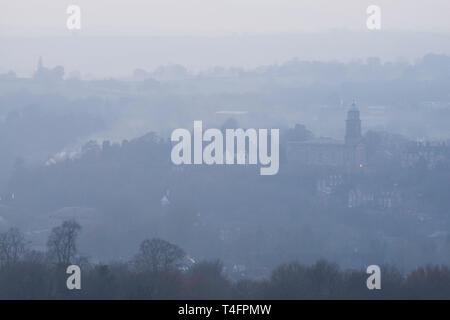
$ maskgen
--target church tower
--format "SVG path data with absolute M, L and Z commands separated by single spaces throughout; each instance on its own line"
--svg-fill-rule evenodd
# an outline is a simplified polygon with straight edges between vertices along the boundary
M 362 137 L 361 132 L 361 126 L 360 113 L 354 101 L 350 107 L 347 114 L 346 127 L 345 140 L 345 144 L 351 146 L 356 146 L 360 141 Z

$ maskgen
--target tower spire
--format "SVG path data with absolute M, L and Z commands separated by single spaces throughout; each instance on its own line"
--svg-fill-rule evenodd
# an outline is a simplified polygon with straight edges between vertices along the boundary
M 347 114 L 346 127 L 345 143 L 348 145 L 356 145 L 360 140 L 362 136 L 361 133 L 361 123 L 359 110 L 354 100 L 352 104 L 351 104 Z
M 356 102 L 354 98 L 353 101 L 349 108 L 349 111 L 355 111 L 359 112 L 359 110 L 356 104 Z
M 38 69 L 38 71 L 43 69 L 43 60 L 41 55 L 38 60 L 37 71 Z

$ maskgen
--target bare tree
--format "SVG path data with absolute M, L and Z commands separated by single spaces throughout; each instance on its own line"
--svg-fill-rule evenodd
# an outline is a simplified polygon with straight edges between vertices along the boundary
M 23 234 L 16 228 L 12 228 L 5 232 L 0 234 L 0 267 L 10 266 L 16 263 L 23 257 L 26 252 L 27 243 Z
M 60 226 L 53 228 L 47 242 L 48 252 L 51 258 L 55 260 L 57 264 L 63 265 L 67 265 L 71 263 L 75 257 L 77 253 L 76 240 L 78 235 L 81 230 L 81 226 L 77 222 L 73 220 L 65 221 Z
M 148 270 L 154 272 L 170 269 L 168 268 L 175 266 L 177 262 L 181 260 L 185 256 L 185 252 L 181 248 L 162 239 L 155 238 L 150 240 L 148 238 L 141 243 L 139 253 L 135 257 L 134 262 L 137 268 L 141 270 Z

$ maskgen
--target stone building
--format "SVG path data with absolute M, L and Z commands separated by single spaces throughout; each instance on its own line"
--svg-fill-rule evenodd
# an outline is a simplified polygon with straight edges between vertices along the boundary
M 349 169 L 356 169 L 364 166 L 365 160 L 365 147 L 362 139 L 360 113 L 355 103 L 352 103 L 347 113 L 345 140 L 341 141 L 330 138 L 319 138 L 303 141 L 288 141 L 286 149 L 286 153 L 288 161 L 296 166 L 302 165 L 309 166 L 322 166 L 339 167 Z

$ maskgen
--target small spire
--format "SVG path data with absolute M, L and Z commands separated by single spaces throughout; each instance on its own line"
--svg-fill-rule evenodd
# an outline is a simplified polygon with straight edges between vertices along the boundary
M 40 56 L 38 62 L 37 70 L 42 70 L 43 68 L 43 63 L 42 56 Z

